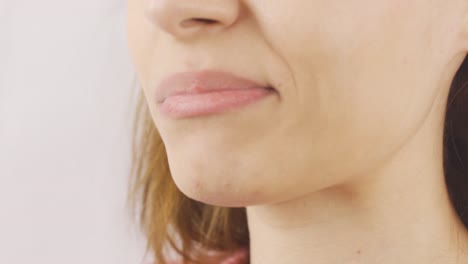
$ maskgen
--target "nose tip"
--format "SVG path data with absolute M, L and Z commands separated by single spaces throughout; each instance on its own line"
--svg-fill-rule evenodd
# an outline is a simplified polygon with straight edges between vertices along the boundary
M 191 36 L 204 28 L 211 27 L 227 28 L 236 22 L 239 16 L 240 8 L 239 0 L 147 0 L 146 13 L 148 18 L 158 27 L 177 38 L 182 38 Z

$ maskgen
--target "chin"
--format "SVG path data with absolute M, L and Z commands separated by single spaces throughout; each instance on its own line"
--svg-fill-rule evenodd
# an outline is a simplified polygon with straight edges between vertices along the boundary
M 171 173 L 175 183 L 179 190 L 188 197 L 192 199 L 209 205 L 225 207 L 244 207 L 254 205 L 259 203 L 259 192 L 252 190 L 251 186 L 242 182 L 236 175 L 223 174 L 221 178 L 219 174 L 209 173 L 201 173 L 197 174 L 190 170 L 181 170 L 173 169 Z
M 246 195 L 233 194 L 229 193 L 205 193 L 201 194 L 199 193 L 195 194 L 190 192 L 186 192 L 182 191 L 184 194 L 192 199 L 200 202 L 206 204 L 214 206 L 222 207 L 239 208 L 244 207 L 251 206 L 256 203 L 251 200 L 246 198 L 245 199 Z

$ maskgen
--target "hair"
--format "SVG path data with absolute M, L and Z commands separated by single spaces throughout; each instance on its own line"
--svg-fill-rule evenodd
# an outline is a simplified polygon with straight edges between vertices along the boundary
M 129 198 L 134 208 L 138 208 L 139 224 L 147 240 L 146 252 L 151 251 L 157 263 L 168 264 L 168 249 L 176 253 L 184 262 L 201 263 L 209 263 L 208 259 L 214 259 L 210 252 L 217 252 L 221 254 L 229 254 L 237 250 L 249 247 L 249 235 L 245 208 L 230 208 L 214 206 L 202 203 L 189 198 L 178 189 L 171 177 L 164 144 L 153 121 L 143 93 L 140 88 L 133 130 L 133 156 L 129 194 Z M 443 158 L 446 187 L 453 207 L 463 223 L 468 229 L 468 170 L 468 123 L 465 119 L 468 115 L 468 60 L 466 56 L 452 82 L 447 100 L 444 133 L 444 139 Z

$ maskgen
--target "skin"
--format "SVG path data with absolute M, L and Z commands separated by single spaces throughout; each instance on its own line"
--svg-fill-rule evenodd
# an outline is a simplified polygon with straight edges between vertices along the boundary
M 327 263 L 468 263 L 467 253 L 462 249 L 467 245 L 468 235 L 452 208 L 445 188 L 442 158 L 442 140 L 446 101 L 452 79 L 467 54 L 468 44 L 468 2 L 463 0 L 356 0 L 346 1 L 312 0 L 269 1 L 263 0 L 128 0 L 128 43 L 137 74 L 148 101 L 154 121 L 166 146 L 172 176 L 180 190 L 191 198 L 210 204 L 231 207 L 246 207 L 251 241 L 251 264 Z M 153 97 L 155 85 L 169 74 L 181 71 L 205 69 L 224 70 L 274 87 L 277 93 L 253 105 L 223 114 L 182 119 L 174 119 L 161 114 Z M 213 19 L 213 24 L 198 22 L 194 18 Z

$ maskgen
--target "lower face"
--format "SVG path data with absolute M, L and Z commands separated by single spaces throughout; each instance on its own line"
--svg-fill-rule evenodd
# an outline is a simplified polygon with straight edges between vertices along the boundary
M 133 61 L 155 124 L 166 147 L 171 174 L 180 190 L 190 197 L 209 204 L 234 207 L 286 201 L 327 187 L 353 180 L 358 175 L 366 175 L 375 165 L 389 158 L 420 128 L 443 86 L 448 86 L 440 81 L 454 54 L 457 21 L 461 16 L 455 5 L 447 5 L 445 0 L 428 1 L 418 0 L 366 0 L 338 1 L 322 0 L 256 1 L 244 0 L 243 4 L 248 12 L 232 27 L 210 35 L 206 34 L 190 40 L 178 40 L 161 28 L 157 22 L 146 15 L 148 1 L 129 0 L 128 19 L 128 40 Z M 202 69 L 219 69 L 272 85 L 275 92 L 250 104 L 220 113 L 178 118 L 163 113 L 154 98 L 156 84 L 171 73 Z

